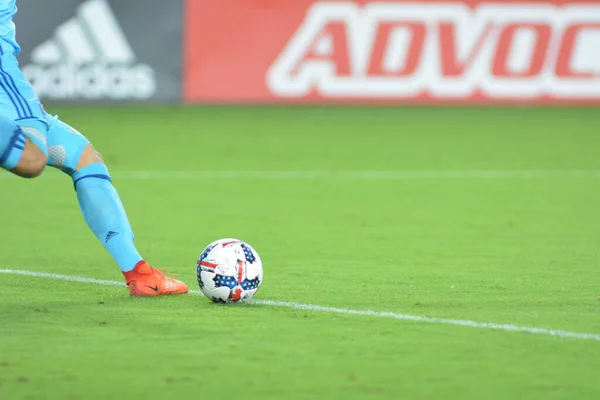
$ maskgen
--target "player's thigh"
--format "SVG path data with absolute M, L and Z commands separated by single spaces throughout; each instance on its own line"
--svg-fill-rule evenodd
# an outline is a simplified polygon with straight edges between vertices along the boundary
M 44 112 L 41 103 L 32 86 L 27 80 L 21 71 L 16 57 L 13 52 L 13 48 L 5 42 L 0 39 L 0 114 L 14 121 L 23 128 L 25 135 L 38 147 L 46 154 L 46 142 L 47 126 Z

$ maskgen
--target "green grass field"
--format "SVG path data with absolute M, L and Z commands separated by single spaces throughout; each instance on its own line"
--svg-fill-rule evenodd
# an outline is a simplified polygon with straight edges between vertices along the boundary
M 266 279 L 255 298 L 323 306 L 600 334 L 600 144 L 600 113 L 598 109 L 476 108 L 192 108 L 49 108 L 90 138 L 107 161 L 134 228 L 139 251 L 155 266 L 168 267 L 196 291 L 195 263 L 204 246 L 220 237 L 235 237 L 251 242 L 263 259 Z M 217 306 L 198 294 L 166 298 L 130 298 L 124 288 L 0 272 L 0 399 L 409 399 L 600 399 L 600 340 L 562 337 L 360 315 L 314 311 L 262 304 Z M 42 177 L 31 182 L 0 173 L 1 201 L 0 268 L 121 281 L 121 273 L 81 219 L 71 179 L 49 169 Z

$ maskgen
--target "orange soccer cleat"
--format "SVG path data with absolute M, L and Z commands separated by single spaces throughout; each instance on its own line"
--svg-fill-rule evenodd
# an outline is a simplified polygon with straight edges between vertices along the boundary
M 130 291 L 130 296 L 152 296 L 178 294 L 184 294 L 188 292 L 188 288 L 185 283 L 166 277 L 161 270 L 151 267 L 147 262 L 142 260 L 135 267 L 132 271 L 123 272 Z

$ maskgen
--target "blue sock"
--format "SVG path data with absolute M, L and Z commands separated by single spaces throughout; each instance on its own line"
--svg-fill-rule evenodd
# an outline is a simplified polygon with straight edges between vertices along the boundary
M 101 163 L 94 163 L 75 172 L 72 176 L 81 210 L 85 220 L 92 231 L 115 260 L 123 272 L 132 270 L 142 258 L 134 245 L 134 237 L 124 208 L 117 192 L 113 185 L 106 166 Z
M 0 167 L 10 171 L 18 165 L 22 155 L 26 141 L 26 137 L 18 125 L 13 121 L 5 117 L 0 116 Z

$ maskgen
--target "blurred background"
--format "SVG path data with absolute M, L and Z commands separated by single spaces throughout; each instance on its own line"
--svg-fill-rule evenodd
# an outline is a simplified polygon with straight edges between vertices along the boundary
M 517 2 L 444 1 L 440 2 L 365 1 L 189 0 L 84 0 L 18 0 L 17 38 L 22 47 L 21 66 L 43 100 L 76 103 L 113 101 L 203 104 L 250 103 L 471 104 L 493 103 L 512 104 L 597 104 L 600 100 L 600 10 L 596 2 L 543 1 Z

